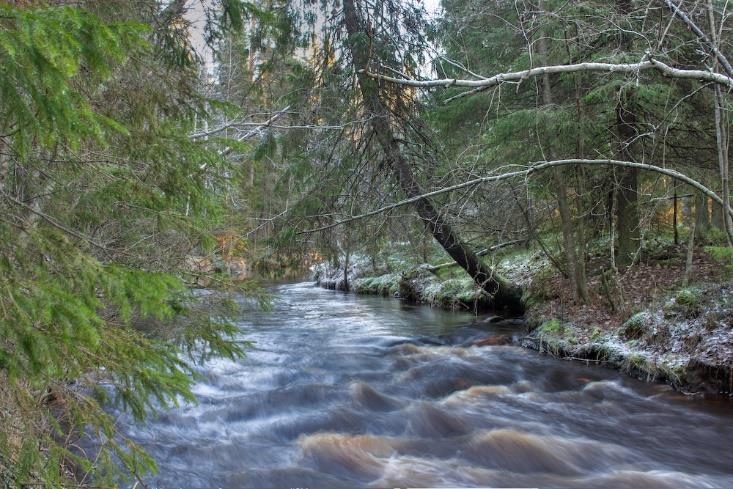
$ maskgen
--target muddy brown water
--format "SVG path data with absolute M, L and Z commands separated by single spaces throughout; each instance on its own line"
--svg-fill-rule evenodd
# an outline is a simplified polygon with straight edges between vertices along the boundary
M 178 407 L 140 425 L 124 420 L 126 433 L 143 445 L 160 463 L 159 473 L 147 481 L 150 488 L 307 488 L 316 489 L 374 487 L 721 488 L 733 488 L 733 405 L 725 401 L 686 400 L 665 386 L 640 383 L 611 370 L 554 359 L 514 346 L 470 346 L 477 338 L 511 332 L 509 325 L 469 326 L 472 316 L 407 305 L 391 299 L 347 295 L 304 284 L 274 286 L 274 309 L 268 312 L 246 312 L 240 322 L 242 338 L 256 342 L 246 358 L 236 361 L 213 360 L 200 368 L 205 378 L 195 386 L 198 404 Z

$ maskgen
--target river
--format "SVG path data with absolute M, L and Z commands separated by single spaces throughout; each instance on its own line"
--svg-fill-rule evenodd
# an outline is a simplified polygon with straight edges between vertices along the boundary
M 138 425 L 126 420 L 124 430 L 159 460 L 160 472 L 149 480 L 149 488 L 327 488 L 392 487 L 721 488 L 733 487 L 733 410 L 729 402 L 686 399 L 662 385 L 644 384 L 607 369 L 554 359 L 516 346 L 470 346 L 477 338 L 508 331 L 507 326 L 470 326 L 473 316 L 408 305 L 392 299 L 356 296 L 320 289 L 306 283 L 273 286 L 273 310 L 244 313 L 240 323 L 243 338 L 255 342 L 245 358 L 237 361 L 213 360 L 201 367 L 205 378 L 194 386 L 199 404 L 179 407 Z

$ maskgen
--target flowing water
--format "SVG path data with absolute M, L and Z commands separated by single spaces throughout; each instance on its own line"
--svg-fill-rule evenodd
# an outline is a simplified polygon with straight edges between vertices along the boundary
M 246 313 L 241 321 L 242 337 L 255 342 L 247 357 L 236 362 L 215 360 L 202 367 L 205 378 L 194 387 L 200 403 L 171 410 L 144 424 L 127 424 L 126 431 L 160 461 L 160 472 L 149 483 L 150 488 L 254 488 L 469 487 L 672 488 L 733 487 L 733 409 L 729 403 L 683 399 L 664 386 L 643 384 L 606 369 L 554 359 L 514 346 L 472 346 L 474 340 L 509 330 L 507 325 L 469 326 L 472 316 L 405 305 L 392 299 L 346 295 L 305 284 L 275 286 L 273 311 Z

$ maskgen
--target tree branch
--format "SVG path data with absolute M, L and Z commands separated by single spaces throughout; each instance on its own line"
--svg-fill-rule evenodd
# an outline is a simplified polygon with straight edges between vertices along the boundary
M 1 190 L 0 189 L 0 194 L 9 201 L 14 204 L 25 209 L 30 212 L 36 215 L 54 227 L 75 238 L 85 241 L 102 250 L 107 252 L 111 252 L 110 249 L 87 236 L 66 226 L 42 212 L 35 209 L 30 205 L 18 200 L 12 196 Z
M 272 115 L 268 120 L 261 124 L 258 124 L 256 128 L 251 130 L 236 138 L 237 141 L 243 141 L 260 133 L 265 128 L 270 126 L 274 122 L 284 115 L 290 108 L 290 106 L 288 106 Z M 222 156 L 227 156 L 235 149 L 231 147 L 227 147 L 219 154 Z M 204 133 L 205 134 L 193 134 L 188 137 L 193 139 L 209 135 Z M 226 126 L 220 129 L 216 129 L 209 133 L 209 134 L 213 134 L 222 130 L 226 129 Z
M 265 127 L 284 130 L 315 130 L 319 131 L 336 130 L 341 130 L 349 126 L 369 122 L 370 119 L 365 119 L 350 121 L 343 124 L 331 125 L 305 124 L 294 125 L 274 124 L 269 121 L 262 122 L 236 121 L 223 125 L 211 130 L 205 131 L 200 131 L 189 135 L 189 139 L 198 139 L 208 137 L 222 132 L 228 129 L 232 129 L 239 132 L 244 128 L 255 128 L 257 129 Z M 251 136 L 251 130 L 244 135 L 245 138 Z
M 469 95 L 508 82 L 519 82 L 531 77 L 553 74 L 583 72 L 626 73 L 636 73 L 649 70 L 657 70 L 663 75 L 671 78 L 684 79 L 692 79 L 710 82 L 733 88 L 733 77 L 722 74 L 704 70 L 691 70 L 674 68 L 660 61 L 648 58 L 638 63 L 617 64 L 592 62 L 564 65 L 544 66 L 516 72 L 503 73 L 487 78 L 478 80 L 458 79 L 441 79 L 423 80 L 398 78 L 362 70 L 368 77 L 388 82 L 420 88 L 431 88 L 438 87 L 447 88 L 453 86 L 470 88 L 474 89 L 453 98 Z
M 719 50 L 715 44 L 694 22 L 684 11 L 671 0 L 663 0 L 668 9 L 686 25 L 703 43 L 710 50 L 721 65 L 728 76 L 729 77 L 733 78 L 733 68 L 723 53 Z
M 564 159 L 566 160 L 542 161 L 529 164 L 526 169 L 481 177 L 470 180 L 451 186 L 429 192 L 391 204 L 369 212 L 347 218 L 321 227 L 299 232 L 298 234 L 307 234 L 327 230 L 345 224 L 387 212 L 396 208 L 411 204 L 424 199 L 448 193 L 468 187 L 520 177 L 526 178 L 533 174 L 550 168 L 571 165 L 604 166 L 615 166 L 639 169 L 659 173 L 688 184 L 711 198 L 723 207 L 723 200 L 713 191 L 699 182 L 677 171 L 652 165 L 628 161 L 605 159 L 594 160 L 590 159 Z M 733 217 L 733 210 L 729 207 L 727 211 Z

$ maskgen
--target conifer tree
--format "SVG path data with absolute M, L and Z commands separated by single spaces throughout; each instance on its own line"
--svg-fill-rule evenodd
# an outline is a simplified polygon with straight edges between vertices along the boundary
M 22 2 L 0 5 L 0 189 L 0 473 L 3 486 L 65 487 L 69 484 L 118 484 L 121 477 L 137 477 L 156 465 L 138 446 L 118 433 L 109 409 L 115 405 L 128 410 L 138 419 L 182 401 L 192 401 L 193 362 L 215 355 L 233 357 L 242 354 L 244 345 L 224 308 L 213 314 L 198 307 L 186 283 L 194 279 L 182 263 L 190 251 L 214 246 L 209 232 L 221 218 L 223 194 L 211 191 L 233 177 L 221 149 L 235 143 L 220 137 L 193 141 L 189 136 L 197 119 L 208 117 L 212 102 L 201 94 L 196 55 L 181 29 L 185 22 L 180 13 L 151 0 L 131 5 L 127 2 Z M 210 35 L 241 26 L 243 16 L 251 14 L 251 5 L 229 0 L 210 12 Z M 93 455 L 78 450 L 78 439 L 98 447 Z

